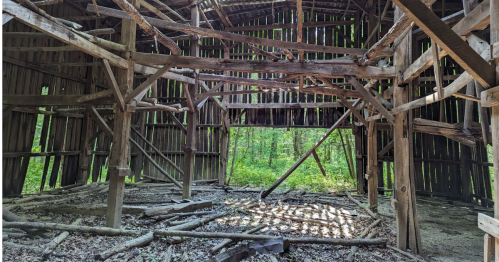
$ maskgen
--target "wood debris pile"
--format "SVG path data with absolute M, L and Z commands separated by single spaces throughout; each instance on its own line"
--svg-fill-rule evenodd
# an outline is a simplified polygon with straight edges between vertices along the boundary
M 192 190 L 198 194 L 191 200 L 182 200 L 173 183 L 153 183 L 148 180 L 137 183 L 127 183 L 123 210 L 124 222 L 121 229 L 105 228 L 107 183 L 97 183 L 50 191 L 15 199 L 4 199 L 3 225 L 4 261 L 33 258 L 42 258 L 49 261 L 74 261 L 132 259 L 137 256 L 159 258 L 163 261 L 201 261 L 251 261 L 264 257 L 273 261 L 289 261 L 297 253 L 308 254 L 307 247 L 318 248 L 349 261 L 357 260 L 366 254 L 358 248 L 381 251 L 370 254 L 374 258 L 387 252 L 386 245 L 392 243 L 393 237 L 386 233 L 384 222 L 376 216 L 372 217 L 364 209 L 344 196 L 347 196 L 358 202 L 349 193 L 325 194 L 281 192 L 272 194 L 264 200 L 260 198 L 261 190 L 225 187 L 198 180 Z M 71 247 L 80 241 L 91 243 L 71 251 Z

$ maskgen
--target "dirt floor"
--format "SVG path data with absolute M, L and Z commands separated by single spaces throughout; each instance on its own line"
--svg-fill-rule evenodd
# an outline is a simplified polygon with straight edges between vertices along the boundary
M 197 192 L 192 201 L 209 200 L 213 201 L 213 207 L 195 211 L 215 211 L 215 214 L 179 218 L 177 221 L 186 220 L 190 221 L 218 214 L 222 216 L 191 231 L 198 232 L 214 232 L 239 233 L 260 225 L 264 227 L 257 234 L 293 237 L 342 238 L 356 238 L 369 225 L 376 221 L 343 194 L 317 194 L 302 192 L 277 192 L 259 201 L 259 190 L 247 188 L 235 193 L 227 188 L 221 189 L 209 184 L 197 184 L 193 190 Z M 436 198 L 422 198 L 418 202 L 418 213 L 420 222 L 424 261 L 483 261 L 483 233 L 477 228 L 477 212 L 488 212 L 482 208 L 471 206 L 461 206 Z M 88 215 L 92 212 L 98 212 L 107 202 L 106 184 L 97 186 L 83 189 L 82 197 L 64 201 L 64 193 L 53 198 L 60 201 L 55 204 L 45 202 L 39 205 L 34 203 L 48 201 L 43 199 L 17 204 L 4 203 L 3 207 L 30 221 L 70 224 L 79 218 L 83 219 L 81 225 L 92 226 L 105 226 L 105 215 Z M 211 249 L 225 239 L 197 238 L 190 238 L 178 241 L 171 237 L 158 237 L 146 246 L 130 248 L 111 256 L 104 261 L 164 261 L 168 247 L 173 246 L 172 261 L 211 261 L 213 256 L 234 248 L 234 243 L 213 254 L 209 253 Z M 134 238 L 130 236 L 104 236 L 87 233 L 72 232 L 44 261 L 94 261 L 98 254 Z M 288 252 L 278 254 L 256 255 L 240 261 L 346 261 L 351 251 L 351 247 L 319 244 L 291 244 Z M 41 252 L 52 239 L 62 232 L 53 230 L 48 238 L 28 237 L 20 229 L 4 229 L 4 242 L 26 245 L 32 249 L 18 248 L 3 245 L 3 261 L 42 261 Z M 181 201 L 180 193 L 169 186 L 150 187 L 127 185 L 125 195 L 125 204 L 139 207 L 144 209 L 164 205 L 172 205 L 174 201 Z M 379 196 L 379 212 L 382 222 L 368 232 L 376 232 L 375 238 L 387 238 L 389 246 L 395 244 L 395 215 L 388 196 Z M 360 248 L 352 257 L 352 261 L 416 261 L 388 248 L 371 246 Z M 123 229 L 137 229 L 148 231 L 167 229 L 169 222 L 149 218 L 143 219 L 136 208 L 125 209 L 123 217 Z M 64 207 L 83 206 L 92 206 L 92 209 L 76 211 L 82 214 L 64 214 Z M 299 219 L 313 219 L 314 222 L 303 222 Z M 366 202 L 363 197 L 353 196 L 362 202 Z M 74 195 L 71 191 L 80 192 L 74 189 L 68 192 Z M 275 217 L 267 217 L 271 213 Z

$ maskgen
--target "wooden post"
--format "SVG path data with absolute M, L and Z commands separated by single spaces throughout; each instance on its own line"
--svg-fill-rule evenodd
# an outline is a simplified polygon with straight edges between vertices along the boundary
M 491 120 L 492 141 L 493 149 L 493 162 L 494 184 L 494 204 L 494 217 L 499 220 L 499 151 L 499 106 L 492 107 Z M 492 44 L 499 42 L 499 0 L 491 0 L 490 5 L 490 40 Z M 495 238 L 495 261 L 499 261 L 499 238 Z M 499 67 L 496 63 L 496 85 L 499 85 Z
M 409 156 L 407 138 L 404 138 L 404 126 L 407 121 L 406 112 L 395 114 L 395 125 L 393 126 L 394 156 L 394 181 L 395 179 L 394 195 L 397 205 L 395 205 L 396 209 L 397 246 L 401 250 L 407 250 L 408 226 L 408 201 L 409 179 Z M 410 62 L 407 55 L 411 52 L 411 33 L 401 41 L 394 53 L 394 65 L 397 71 L 403 72 Z M 407 102 L 407 89 L 398 85 L 398 81 L 394 80 L 394 107 L 401 105 Z M 404 13 L 397 7 L 394 16 L 396 22 Z
M 121 220 L 125 180 L 125 176 L 119 176 L 119 168 L 128 168 L 128 151 L 131 120 L 131 112 L 127 111 L 123 112 L 116 103 L 114 106 L 115 113 L 114 126 L 115 133 L 111 150 L 109 162 L 109 174 L 110 180 L 109 184 L 108 203 L 106 221 L 106 227 L 121 228 Z M 130 19 L 122 19 L 121 44 L 126 45 L 130 51 L 135 50 L 136 28 L 136 23 Z M 125 52 L 124 57 L 129 60 L 129 67 L 126 69 L 118 69 L 117 74 L 117 79 L 118 85 L 128 85 L 127 89 L 123 91 L 122 95 L 125 96 L 132 91 L 134 72 L 134 66 L 130 59 L 130 52 Z M 138 7 L 138 1 L 134 0 L 130 0 L 132 4 Z
M 220 159 L 220 165 L 219 184 L 223 186 L 226 182 L 226 177 L 228 161 L 228 151 L 230 135 L 230 129 L 228 117 L 228 111 L 221 111 L 222 117 L 222 134 L 221 138 Z M 227 47 L 224 48 L 224 53 L 223 57 L 226 59 L 230 59 L 230 49 Z M 223 87 L 224 92 L 230 91 L 229 88 L 229 84 L 226 83 Z M 223 96 L 223 102 L 224 104 L 228 102 L 229 96 Z M 229 76 L 230 72 L 228 71 L 224 71 L 224 76 Z
M 373 211 L 378 209 L 376 207 L 377 205 L 378 183 L 378 179 L 377 175 L 378 171 L 377 154 L 377 132 L 375 120 L 369 123 L 368 136 L 368 157 L 367 174 L 366 174 L 368 182 L 368 198 L 369 206 Z
M 183 180 L 183 190 L 182 199 L 190 199 L 191 195 L 191 186 L 193 178 L 194 172 L 194 160 L 196 149 L 196 126 L 198 113 L 195 107 L 187 112 L 187 129 L 186 144 L 184 149 L 185 153 L 184 173 Z M 191 56 L 199 57 L 200 44 L 199 43 L 199 38 L 197 35 L 193 35 L 191 39 Z M 192 97 L 193 100 L 195 94 L 198 92 L 199 83 L 198 81 L 199 69 L 195 69 L 193 77 L 197 83 L 188 86 L 189 93 Z M 192 26 L 199 27 L 199 10 L 196 4 L 191 7 L 191 22 Z
M 354 135 L 355 141 L 355 160 L 357 184 L 357 192 L 361 194 L 365 194 L 364 186 L 365 176 L 364 178 L 363 166 L 362 141 L 362 135 L 361 128 L 355 125 L 354 124 L 352 131 Z

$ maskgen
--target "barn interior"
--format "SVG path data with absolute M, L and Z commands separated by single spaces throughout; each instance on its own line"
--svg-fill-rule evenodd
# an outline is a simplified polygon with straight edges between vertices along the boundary
M 499 147 L 499 0 L 85 0 L 3 0 L 3 12 L 3 155 L 2 184 L 3 208 L 3 253 L 5 261 L 40 261 L 138 260 L 157 261 L 403 261 L 499 261 L 499 216 Z M 231 133 L 233 127 L 302 128 L 322 128 L 325 135 L 269 188 L 251 188 L 226 184 Z M 353 133 L 356 188 L 350 191 L 320 193 L 283 190 L 279 186 L 307 159 L 313 157 L 322 170 L 321 161 L 316 151 L 332 132 L 340 128 Z M 40 157 L 45 159 L 38 193 L 23 194 L 30 163 Z M 77 247 L 86 241 L 90 243 L 84 250 Z

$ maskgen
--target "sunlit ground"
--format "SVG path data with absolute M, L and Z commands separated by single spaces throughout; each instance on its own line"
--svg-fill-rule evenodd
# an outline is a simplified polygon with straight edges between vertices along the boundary
M 295 205 L 288 204 L 277 201 L 271 204 L 262 201 L 244 200 L 237 199 L 233 200 L 226 200 L 225 204 L 230 206 L 235 210 L 237 215 L 222 219 L 216 220 L 220 224 L 235 226 L 252 226 L 267 225 L 260 231 L 265 232 L 270 230 L 281 233 L 287 233 L 291 235 L 307 235 L 315 237 L 330 238 L 352 238 L 356 228 L 354 218 L 349 210 L 341 208 L 336 208 L 329 205 L 317 205 L 313 204 Z

